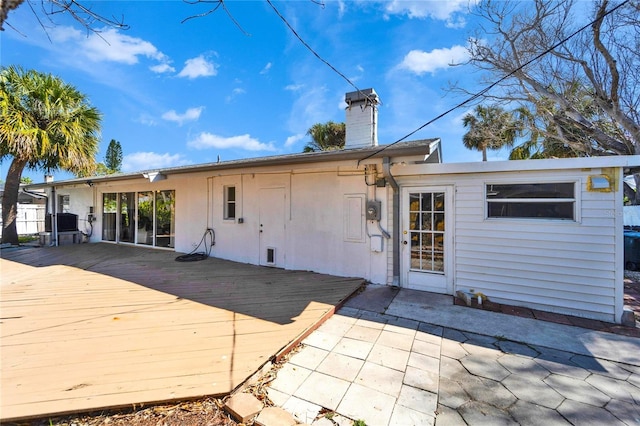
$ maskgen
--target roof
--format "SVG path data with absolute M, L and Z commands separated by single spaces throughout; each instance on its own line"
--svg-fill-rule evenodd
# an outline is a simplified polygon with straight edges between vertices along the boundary
M 138 178 L 148 178 L 152 175 L 160 174 L 165 175 L 236 169 L 240 168 L 291 165 L 353 160 L 359 163 L 387 157 L 408 156 L 422 156 L 425 162 L 431 161 L 440 162 L 441 158 L 439 138 L 433 138 L 372 147 L 355 148 L 339 150 L 301 153 L 243 159 L 184 166 L 144 170 L 134 172 L 77 178 L 46 183 L 29 184 L 29 188 L 41 188 L 69 184 L 127 180 Z

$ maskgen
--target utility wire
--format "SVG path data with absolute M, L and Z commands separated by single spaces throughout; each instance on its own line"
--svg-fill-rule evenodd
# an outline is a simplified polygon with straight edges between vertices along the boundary
M 355 88 L 357 92 L 365 98 L 373 105 L 382 104 L 381 101 L 372 99 L 367 95 L 360 90 L 351 80 L 338 70 L 330 63 L 319 55 L 309 44 L 305 42 L 302 38 L 282 14 L 278 10 L 272 2 L 271 0 L 266 0 L 266 1 L 278 16 L 285 24 L 299 41 L 317 58 L 346 81 L 350 85 Z
M 557 43 L 510 72 L 501 78 L 480 91 L 474 94 L 465 100 L 430 120 L 408 134 L 392 143 L 384 146 L 380 149 L 358 160 L 358 164 L 363 161 L 372 157 L 382 152 L 388 148 L 404 140 L 436 121 L 447 115 L 457 109 L 479 98 L 486 93 L 505 80 L 532 63 L 560 46 L 578 34 L 618 9 L 626 5 L 631 0 L 626 0 L 621 3 L 610 10 L 600 17 L 593 20 Z

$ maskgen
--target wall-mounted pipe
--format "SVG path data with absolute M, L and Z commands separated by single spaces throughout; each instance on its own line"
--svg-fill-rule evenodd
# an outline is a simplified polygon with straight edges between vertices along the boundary
M 393 286 L 400 286 L 400 218 L 400 198 L 399 187 L 390 170 L 390 157 L 383 157 L 383 174 L 385 178 L 389 183 L 393 190 L 392 209 L 393 243 L 393 256 L 392 260 L 393 266 Z

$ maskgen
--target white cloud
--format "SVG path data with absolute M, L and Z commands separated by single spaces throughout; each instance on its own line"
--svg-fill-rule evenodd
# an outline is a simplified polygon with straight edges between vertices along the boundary
M 285 86 L 285 90 L 295 92 L 299 91 L 304 88 L 304 85 L 302 84 L 292 84 Z
M 463 12 L 469 7 L 473 6 L 478 0 L 457 0 L 435 1 L 413 0 L 415 1 L 401 0 L 392 0 L 387 3 L 385 9 L 388 14 L 405 14 L 412 18 L 430 18 L 447 21 L 453 19 L 455 14 L 459 12 Z
M 446 68 L 453 64 L 461 63 L 468 59 L 468 50 L 463 46 L 457 45 L 450 48 L 435 49 L 430 52 L 418 50 L 413 50 L 409 52 L 398 66 L 398 68 L 408 70 L 419 75 L 426 73 L 435 73 L 437 70 Z
M 98 33 L 92 33 L 88 35 L 72 27 L 64 26 L 56 26 L 49 31 L 53 41 L 62 45 L 66 43 L 76 45 L 79 49 L 69 46 L 63 48 L 67 51 L 79 52 L 92 62 L 113 62 L 131 65 L 139 63 L 141 57 L 157 61 L 158 65 L 150 67 L 154 72 L 165 72 L 174 69 L 169 65 L 170 59 L 150 42 L 139 38 L 126 35 L 114 28 L 103 29 Z
M 122 34 L 115 29 L 111 28 L 98 34 L 92 34 L 81 43 L 84 49 L 84 53 L 91 59 L 95 61 L 109 61 L 123 63 L 131 65 L 139 62 L 139 56 L 143 56 L 163 62 L 167 59 L 152 43 L 138 38 Z
M 155 66 L 151 66 L 149 69 L 154 72 L 157 73 L 162 73 L 175 72 L 175 68 L 168 64 L 169 63 L 163 63 L 165 64 L 160 64 Z
M 229 103 L 233 101 L 236 97 L 246 93 L 246 90 L 245 90 L 241 88 L 235 88 L 231 91 L 233 92 L 225 98 L 226 103 Z
M 149 126 L 153 126 L 157 125 L 157 124 L 154 117 L 147 113 L 143 113 L 135 120 L 133 121 Z
M 205 107 L 199 106 L 201 107 L 189 108 L 183 114 L 178 113 L 174 110 L 167 111 L 161 116 L 165 120 L 175 122 L 181 126 L 184 122 L 189 121 L 193 121 L 198 120 L 204 108 Z
M 263 143 L 247 134 L 238 136 L 226 137 L 216 135 L 206 132 L 202 132 L 187 143 L 189 147 L 200 150 L 214 148 L 222 149 L 237 148 L 252 151 L 274 151 L 275 149 L 272 143 L 267 144 Z
M 260 72 L 260 74 L 264 74 L 268 73 L 272 66 L 272 63 L 270 62 L 265 65 L 265 66 Z
M 203 55 L 197 56 L 199 57 L 189 59 L 185 61 L 185 66 L 178 75 L 178 77 L 184 77 L 192 79 L 199 77 L 213 76 L 217 75 L 217 66 L 215 63 L 208 61 Z
M 293 135 L 288 137 L 285 142 L 285 147 L 290 147 L 296 143 L 304 139 L 306 135 L 301 133 L 299 134 Z
M 180 166 L 191 164 L 191 162 L 186 159 L 180 154 L 160 154 L 152 152 L 138 152 L 136 153 L 128 154 L 123 157 L 122 169 L 124 172 L 128 172 Z

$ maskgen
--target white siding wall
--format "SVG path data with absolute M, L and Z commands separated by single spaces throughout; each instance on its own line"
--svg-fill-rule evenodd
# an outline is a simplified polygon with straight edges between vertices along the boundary
M 447 176 L 428 176 L 429 183 L 455 184 L 455 290 L 473 290 L 484 293 L 493 301 L 537 308 L 548 311 L 571 314 L 609 321 L 617 321 L 617 293 L 623 291 L 616 288 L 616 252 L 616 193 L 586 192 L 586 177 L 590 174 L 599 174 L 599 170 L 584 172 L 579 170 L 555 171 L 527 172 L 526 177 L 519 173 L 493 173 Z M 577 181 L 577 221 L 510 219 L 485 219 L 484 184 L 490 183 L 544 182 L 549 181 Z

